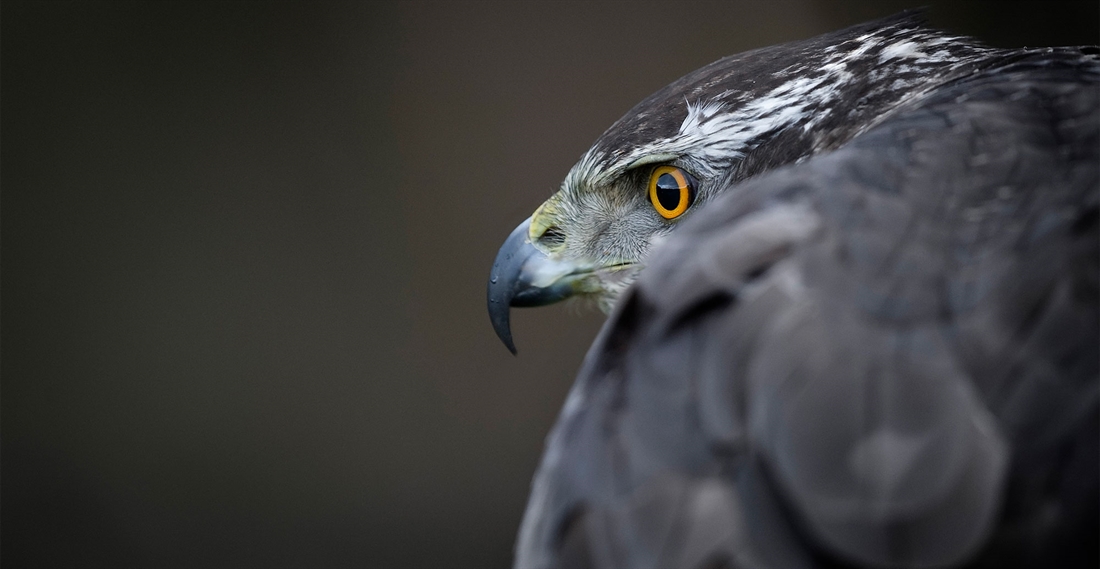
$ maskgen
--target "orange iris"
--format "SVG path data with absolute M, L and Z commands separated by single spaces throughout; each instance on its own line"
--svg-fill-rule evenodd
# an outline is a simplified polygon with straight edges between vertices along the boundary
M 695 199 L 695 179 L 681 169 L 673 166 L 661 166 L 653 170 L 649 184 L 649 199 L 658 213 L 667 220 L 675 219 L 684 213 Z

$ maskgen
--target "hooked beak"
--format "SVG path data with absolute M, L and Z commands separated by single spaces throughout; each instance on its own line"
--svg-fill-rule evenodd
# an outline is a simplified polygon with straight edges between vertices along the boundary
M 532 244 L 529 239 L 529 229 L 531 218 L 527 218 L 511 233 L 499 251 L 492 268 L 488 286 L 488 311 L 494 330 L 505 345 L 513 354 L 517 353 L 510 331 L 510 307 L 530 307 L 547 305 L 563 300 L 575 294 L 586 276 L 591 274 L 589 270 L 572 262 L 552 259 Z

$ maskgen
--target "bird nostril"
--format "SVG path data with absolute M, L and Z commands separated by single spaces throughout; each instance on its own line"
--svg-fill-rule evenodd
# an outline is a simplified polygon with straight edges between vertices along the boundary
M 565 241 L 565 234 L 558 226 L 549 226 L 538 239 L 538 244 L 548 249 L 554 249 L 563 245 Z

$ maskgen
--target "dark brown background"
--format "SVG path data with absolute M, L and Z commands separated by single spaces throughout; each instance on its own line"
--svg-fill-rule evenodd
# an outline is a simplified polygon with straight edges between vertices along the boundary
M 511 229 L 546 197 L 596 136 L 641 98 L 686 72 L 730 53 L 835 29 L 922 2 L 726 2 L 515 5 L 511 3 L 381 4 L 377 3 L 4 3 L 0 15 L 2 222 L 2 561 L 5 566 L 506 566 L 540 447 L 602 316 L 561 306 L 514 315 L 520 358 L 511 358 L 492 333 L 484 309 L 485 279 L 496 249 Z M 931 2 L 933 22 L 1002 46 L 1097 43 L 1099 8 L 1094 0 L 1079 3 Z

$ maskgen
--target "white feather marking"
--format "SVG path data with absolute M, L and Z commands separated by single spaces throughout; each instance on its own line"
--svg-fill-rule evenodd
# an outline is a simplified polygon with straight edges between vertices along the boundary
M 949 61 L 956 58 L 948 49 L 931 49 L 958 39 L 930 34 L 896 40 L 894 27 L 858 36 L 854 49 L 841 51 L 836 45 L 825 49 L 826 59 L 816 67 L 823 72 L 814 77 L 803 77 L 803 67 L 785 69 L 778 74 L 793 78 L 742 104 L 740 92 L 727 91 L 707 100 L 686 101 L 686 116 L 674 136 L 654 140 L 623 153 L 607 153 L 594 147 L 587 152 L 569 173 L 562 187 L 568 189 L 595 188 L 610 182 L 633 164 L 650 155 L 690 156 L 700 170 L 696 174 L 707 178 L 726 168 L 731 162 L 744 156 L 753 141 L 766 133 L 798 125 L 808 131 L 827 117 L 831 103 L 839 98 L 846 84 L 854 80 L 850 65 L 867 57 L 867 53 L 877 47 L 882 47 L 876 58 L 879 63 L 894 60 L 894 67 L 868 70 L 870 80 L 879 81 L 884 73 L 920 71 L 923 64 Z M 913 90 L 903 100 L 918 96 L 923 90 L 918 79 L 902 78 L 890 84 L 892 90 Z M 899 66 L 895 61 L 900 59 L 906 63 Z
M 897 42 L 886 47 L 881 52 L 879 58 L 879 63 L 884 63 L 892 59 L 901 58 L 909 59 L 918 58 L 928 58 L 929 56 L 920 50 L 918 43 L 906 40 Z
M 686 102 L 687 114 L 678 131 L 680 135 L 685 135 L 694 131 L 701 131 L 703 127 L 702 125 L 710 119 L 722 109 L 725 105 L 721 101 L 715 100 L 694 104 L 689 101 Z

